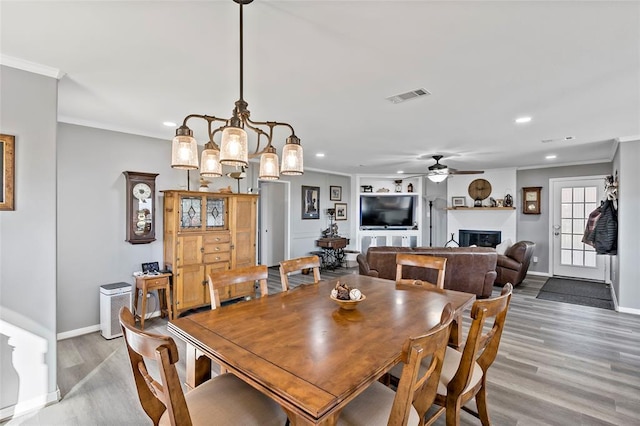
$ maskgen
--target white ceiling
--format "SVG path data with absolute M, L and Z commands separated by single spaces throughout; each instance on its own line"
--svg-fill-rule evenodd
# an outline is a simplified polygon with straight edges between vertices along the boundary
M 616 139 L 640 135 L 640 2 L 586 1 L 464 1 L 279 1 L 257 0 L 245 7 L 245 62 L 244 95 L 254 120 L 289 122 L 303 142 L 306 167 L 348 173 L 425 172 L 432 154 L 445 154 L 443 163 L 463 170 L 611 161 Z M 228 118 L 239 94 L 238 6 L 230 0 L 204 1 L 1 1 L 0 6 L 0 52 L 5 65 L 18 59 L 52 67 L 65 73 L 59 84 L 59 120 L 170 140 L 175 132 L 161 123 L 168 120 L 180 123 L 190 112 Z M 399 104 L 392 104 L 384 98 L 423 87 L 433 94 Z M 514 119 L 527 115 L 533 117 L 529 124 L 515 125 Z M 206 136 L 190 121 L 196 137 L 204 144 Z M 557 160 L 544 160 L 547 154 L 557 154 Z

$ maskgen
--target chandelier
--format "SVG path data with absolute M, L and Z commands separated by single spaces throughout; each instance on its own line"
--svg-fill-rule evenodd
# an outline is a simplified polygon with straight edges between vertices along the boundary
M 226 119 L 208 115 L 191 114 L 185 117 L 181 126 L 176 129 L 176 134 L 172 142 L 172 168 L 194 170 L 199 168 L 197 143 L 187 123 L 190 119 L 201 119 L 207 122 L 209 140 L 204 146 L 200 162 L 200 175 L 204 177 L 222 177 L 222 165 L 241 167 L 247 166 L 249 158 L 260 157 L 259 179 L 268 180 L 278 179 L 280 175 L 300 175 L 304 174 L 303 161 L 303 150 L 292 126 L 288 123 L 271 121 L 251 121 L 248 105 L 243 96 L 243 6 L 251 3 L 254 0 L 232 0 L 239 5 L 240 13 L 239 23 L 240 57 L 240 95 L 232 112 L 231 118 Z M 284 127 L 289 129 L 291 133 L 282 150 L 282 162 L 280 166 L 276 149 L 272 144 L 275 127 Z M 248 144 L 248 130 L 255 135 L 255 149 L 249 153 Z M 214 141 L 214 137 L 220 132 L 220 146 Z

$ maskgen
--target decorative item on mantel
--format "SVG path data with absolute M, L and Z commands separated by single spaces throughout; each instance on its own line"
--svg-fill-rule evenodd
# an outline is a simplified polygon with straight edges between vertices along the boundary
M 411 183 L 409 183 L 407 187 L 407 191 L 408 193 L 412 193 L 413 191 L 413 184 Z
M 395 185 L 395 192 L 402 192 L 402 180 L 396 180 L 394 181 Z
M 513 198 L 510 193 L 512 189 L 508 188 L 507 188 L 505 193 L 504 202 L 504 206 L 507 207 L 512 207 L 513 205 Z
M 201 159 L 200 175 L 206 177 L 222 177 L 222 165 L 247 166 L 249 158 L 260 157 L 259 178 L 265 180 L 279 179 L 279 175 L 300 175 L 304 174 L 303 161 L 303 150 L 292 126 L 286 122 L 266 121 L 252 121 L 243 92 L 243 6 L 249 4 L 254 0 L 233 0 L 239 7 L 239 39 L 240 43 L 239 80 L 239 98 L 235 103 L 231 118 L 220 118 L 208 115 L 190 114 L 185 117 L 181 126 L 176 129 L 176 134 L 172 142 L 172 158 L 171 167 L 188 171 L 198 169 L 198 147 L 192 131 L 187 125 L 188 120 L 196 118 L 207 122 L 209 141 L 205 144 Z M 292 133 L 286 139 L 282 152 L 282 161 L 280 169 L 276 149 L 272 144 L 275 128 L 285 128 Z M 255 135 L 255 149 L 248 153 L 248 137 L 246 129 L 250 129 Z M 214 136 L 220 132 L 220 147 L 214 140 Z
M 361 187 L 361 191 L 364 192 L 369 192 L 369 193 L 373 192 L 373 187 L 370 185 L 362 185 Z
M 375 192 L 380 193 L 387 193 L 391 191 L 387 188 L 383 188 L 385 187 L 379 189 Z

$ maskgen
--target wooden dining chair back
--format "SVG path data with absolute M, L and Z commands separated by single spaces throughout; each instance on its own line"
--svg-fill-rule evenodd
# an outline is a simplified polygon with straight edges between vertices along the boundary
M 418 413 L 427 411 L 434 401 L 444 360 L 451 324 L 454 317 L 454 311 L 449 303 L 443 309 L 439 323 L 423 335 L 409 338 L 403 344 L 401 360 L 402 372 L 396 392 L 380 382 L 375 382 L 360 395 L 347 405 L 340 415 L 338 425 L 349 426 L 360 425 L 364 426 L 387 425 L 400 426 L 421 424 Z
M 443 257 L 430 256 L 405 253 L 398 253 L 396 256 L 396 283 L 401 284 L 424 285 L 431 285 L 444 290 L 444 283 L 447 259 Z M 433 282 L 423 279 L 411 278 L 411 272 L 416 268 L 425 268 L 434 270 L 433 276 L 437 278 Z M 425 274 L 420 273 L 421 276 Z
M 321 280 L 320 271 L 320 259 L 317 255 L 310 256 L 281 261 L 279 270 L 281 279 L 282 291 L 288 291 L 290 287 L 288 274 L 292 272 L 306 270 L 312 270 L 314 282 L 317 282 Z
M 235 286 L 250 282 L 252 283 L 259 282 L 260 292 L 260 297 L 268 296 L 268 288 L 267 284 L 268 274 L 268 269 L 266 265 L 257 265 L 222 271 L 216 271 L 208 275 L 208 280 L 211 302 L 211 310 L 215 309 L 221 306 L 220 290 L 222 287 Z
M 119 314 L 119 318 L 133 371 L 134 379 L 139 399 L 143 409 L 155 425 L 159 424 L 160 419 L 166 410 L 170 418 L 176 418 L 183 419 L 183 424 L 191 425 L 191 420 L 175 365 L 178 361 L 178 351 L 174 340 L 169 336 L 157 335 L 141 331 L 136 328 L 134 316 L 127 307 L 122 307 Z M 148 372 L 144 358 L 156 360 L 160 371 L 161 383 L 157 382 Z
M 471 308 L 471 323 L 465 344 L 462 352 L 449 347 L 447 349 L 435 403 L 441 407 L 430 419 L 426 424 L 432 424 L 446 410 L 446 425 L 460 425 L 460 408 L 480 419 L 483 425 L 490 425 L 487 403 L 486 386 L 487 371 L 494 361 L 497 354 L 513 289 L 512 284 L 508 283 L 503 287 L 500 296 L 491 299 L 477 300 Z M 477 413 L 463 406 L 475 396 Z M 485 328 L 485 323 L 493 317 L 493 325 Z
M 193 425 L 226 424 L 259 425 L 283 425 L 288 418 L 277 403 L 232 374 L 221 374 L 209 380 L 187 393 L 183 393 L 176 367 L 179 357 L 178 350 L 174 340 L 169 336 L 153 334 L 136 329 L 133 313 L 126 307 L 122 307 L 119 313 L 119 318 L 128 352 L 138 396 L 143 409 L 155 425 L 189 426 Z M 155 380 L 148 371 L 145 359 L 157 361 L 160 382 Z

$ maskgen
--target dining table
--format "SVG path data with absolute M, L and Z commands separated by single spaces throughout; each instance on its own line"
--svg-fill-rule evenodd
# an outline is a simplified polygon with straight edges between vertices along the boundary
M 344 407 L 401 360 L 403 344 L 408 337 L 422 335 L 439 322 L 443 308 L 449 302 L 458 316 L 474 302 L 475 295 L 456 291 L 397 284 L 393 281 L 361 275 L 351 274 L 302 285 L 288 291 L 237 303 L 171 320 L 167 330 L 186 342 L 186 385 L 193 387 L 210 377 L 212 360 L 220 365 L 223 371 L 230 372 L 278 402 L 286 413 L 292 425 L 335 425 Z M 366 297 L 352 310 L 342 309 L 329 295 L 338 283 L 360 291 Z

